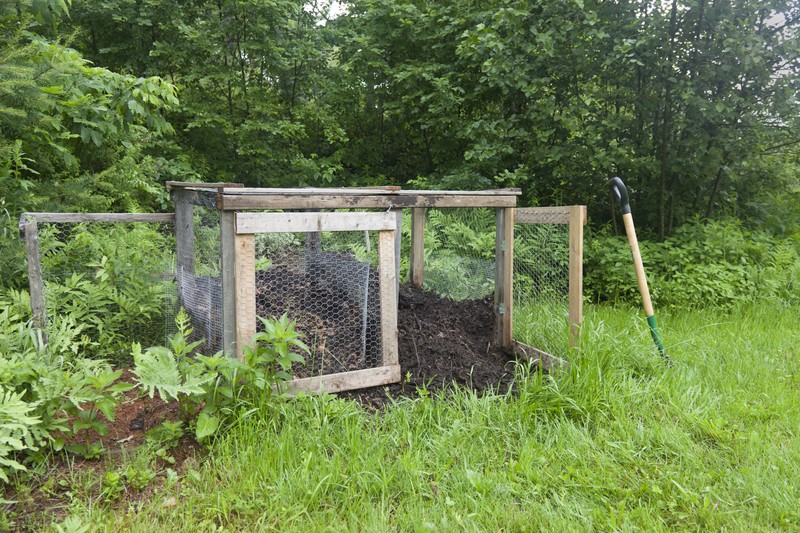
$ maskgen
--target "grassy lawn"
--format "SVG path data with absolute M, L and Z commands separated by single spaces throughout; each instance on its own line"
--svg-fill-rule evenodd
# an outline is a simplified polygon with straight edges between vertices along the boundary
M 662 334 L 674 364 L 668 367 L 657 355 L 638 309 L 587 308 L 582 349 L 571 354 L 569 368 L 551 376 L 520 370 L 519 386 L 512 394 L 477 396 L 459 389 L 443 396 L 420 391 L 418 399 L 401 401 L 380 414 L 369 414 L 354 403 L 331 397 L 305 398 L 244 414 L 238 427 L 216 442 L 208 456 L 178 479 L 164 485 L 138 509 L 105 508 L 100 501 L 75 500 L 70 509 L 73 520 L 107 531 L 298 530 L 410 531 L 491 530 L 800 530 L 800 384 L 798 348 L 800 310 L 752 308 L 732 312 L 685 312 L 659 316 Z

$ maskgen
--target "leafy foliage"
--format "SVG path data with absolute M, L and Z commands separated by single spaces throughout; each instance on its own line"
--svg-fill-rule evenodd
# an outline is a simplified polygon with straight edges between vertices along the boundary
M 228 357 L 221 353 L 210 356 L 197 355 L 192 352 L 203 341 L 187 342 L 192 332 L 186 312 L 182 309 L 175 320 L 179 331 L 170 338 L 170 347 L 152 347 L 143 352 L 137 343 L 133 348 L 135 367 L 133 371 L 138 377 L 137 381 L 151 397 L 157 392 L 164 401 L 170 398 L 178 401 L 184 419 L 192 423 L 197 441 L 206 441 L 216 433 L 250 402 L 268 402 L 273 395 L 273 387 L 280 391 L 281 384 L 291 379 L 290 371 L 292 363 L 301 363 L 305 360 L 297 351 L 308 352 L 308 348 L 285 315 L 277 319 L 261 319 L 265 330 L 255 335 L 252 346 L 245 346 L 243 361 Z
M 654 300 L 658 305 L 677 308 L 717 306 L 729 308 L 739 303 L 754 301 L 775 304 L 796 305 L 800 300 L 800 245 L 796 240 L 775 238 L 762 231 L 748 230 L 734 219 L 717 222 L 697 222 L 683 226 L 671 237 L 662 243 L 641 242 L 642 255 Z M 588 296 L 594 301 L 624 301 L 636 303 L 639 297 L 629 251 L 623 238 L 602 233 L 592 237 L 587 248 L 586 282 Z

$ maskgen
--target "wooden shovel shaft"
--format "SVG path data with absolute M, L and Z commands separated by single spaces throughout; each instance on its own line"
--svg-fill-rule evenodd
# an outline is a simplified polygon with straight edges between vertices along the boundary
M 625 213 L 622 217 L 633 259 L 637 278 L 638 285 L 642 300 L 645 313 L 647 317 L 654 316 L 654 311 L 647 282 L 637 238 L 632 216 L 630 213 Z

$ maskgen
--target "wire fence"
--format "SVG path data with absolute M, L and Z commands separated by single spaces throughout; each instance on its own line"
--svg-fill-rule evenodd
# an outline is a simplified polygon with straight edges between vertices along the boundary
M 424 269 L 423 288 L 445 298 L 456 300 L 483 299 L 494 293 L 495 284 L 495 232 L 496 218 L 494 209 L 476 208 L 453 208 L 449 209 L 428 209 L 424 237 Z
M 213 354 L 223 349 L 222 281 L 220 272 L 221 248 L 220 211 L 214 206 L 195 205 L 193 209 L 193 262 L 175 267 L 178 292 L 178 306 L 185 309 L 190 318 L 192 329 L 191 342 L 203 341 L 196 351 L 208 354 Z
M 256 314 L 260 317 L 278 317 L 285 313 L 291 319 L 297 321 L 296 330 L 302 334 L 311 351 L 304 365 L 294 365 L 293 375 L 300 378 L 317 376 L 377 367 L 382 364 L 380 296 L 378 269 L 378 245 L 376 232 L 339 231 L 311 233 L 262 233 L 255 236 L 256 260 Z M 258 322 L 257 331 L 264 327 Z
M 554 354 L 563 354 L 568 350 L 569 329 L 569 226 L 554 215 L 550 221 L 545 214 L 539 223 L 515 223 L 514 254 L 514 319 L 513 330 L 515 339 Z
M 46 330 L 49 337 L 70 332 L 72 350 L 86 355 L 121 362 L 128 360 L 133 341 L 148 346 L 164 343 L 175 315 L 177 298 L 174 277 L 174 249 L 173 224 L 169 222 L 60 222 L 56 223 L 38 222 L 40 262 L 45 306 L 48 318 Z

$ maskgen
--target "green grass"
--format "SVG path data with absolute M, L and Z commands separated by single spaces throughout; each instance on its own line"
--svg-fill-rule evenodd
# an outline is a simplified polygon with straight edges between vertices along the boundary
M 460 389 L 441 397 L 421 391 L 420 399 L 401 401 L 381 414 L 369 414 L 351 402 L 329 397 L 305 398 L 243 415 L 237 426 L 216 442 L 208 457 L 137 510 L 104 508 L 94 501 L 76 501 L 71 508 L 72 517 L 101 530 L 158 531 L 256 530 L 269 528 L 300 531 L 601 530 L 800 530 L 800 395 L 798 310 L 753 308 L 729 314 L 692 312 L 659 316 L 663 337 L 675 364 L 669 367 L 658 357 L 639 311 L 587 308 L 582 349 L 569 354 L 570 367 L 551 377 L 521 370 L 520 386 L 512 395 L 475 395 Z

